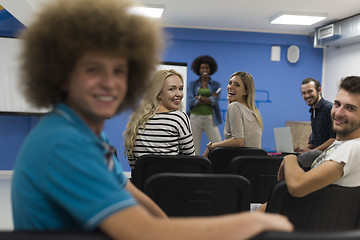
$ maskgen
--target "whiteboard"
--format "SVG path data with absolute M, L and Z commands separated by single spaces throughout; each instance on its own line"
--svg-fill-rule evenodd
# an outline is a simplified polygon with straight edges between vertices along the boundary
M 19 57 L 21 46 L 21 41 L 16 38 L 7 38 L 1 37 L 0 40 L 0 112 L 9 112 L 32 113 L 42 113 L 47 111 L 47 109 L 42 109 L 36 108 L 27 103 L 21 91 L 19 83 Z
M 27 102 L 21 90 L 19 82 L 20 76 L 20 64 L 19 58 L 21 47 L 21 43 L 20 39 L 14 38 L 8 38 L 0 37 L 0 112 L 5 113 L 21 113 L 23 114 L 44 113 L 48 111 L 48 109 L 34 107 Z M 186 63 L 180 63 L 166 62 L 157 67 L 160 69 L 174 69 L 182 75 L 184 80 L 184 87 L 183 110 L 186 113 L 186 90 L 187 68 Z

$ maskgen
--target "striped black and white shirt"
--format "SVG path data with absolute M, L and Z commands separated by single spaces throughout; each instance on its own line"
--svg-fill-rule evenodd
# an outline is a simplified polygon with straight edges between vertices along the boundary
M 189 118 L 184 112 L 178 111 L 170 111 L 172 112 L 161 113 L 157 113 L 151 118 L 148 121 L 145 128 L 139 127 L 137 136 L 133 150 L 133 157 L 128 155 L 129 164 L 132 169 L 134 168 L 136 158 L 146 154 L 171 155 L 195 155 L 193 139 Z

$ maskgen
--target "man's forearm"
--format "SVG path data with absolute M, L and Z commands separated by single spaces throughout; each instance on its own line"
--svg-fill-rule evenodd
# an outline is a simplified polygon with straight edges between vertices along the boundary
M 297 157 L 294 155 L 288 155 L 284 157 L 284 171 L 285 179 L 288 189 L 290 193 L 296 190 L 298 186 L 302 179 L 304 173 L 303 169 L 299 166 Z

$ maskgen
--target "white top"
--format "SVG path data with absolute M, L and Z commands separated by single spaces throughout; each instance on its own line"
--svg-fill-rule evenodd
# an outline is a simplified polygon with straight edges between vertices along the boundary
M 313 165 L 315 167 L 326 161 L 330 160 L 341 163 L 341 162 L 345 163 L 343 171 L 344 173 L 342 177 L 333 183 L 334 184 L 347 187 L 355 187 L 360 186 L 360 138 L 344 141 L 336 141 L 315 160 L 317 162 Z
M 254 147 L 261 148 L 261 144 L 262 130 L 255 116 L 254 112 L 242 104 L 238 102 L 233 102 L 228 105 L 226 120 L 225 123 L 224 133 L 225 139 L 236 138 L 244 138 L 244 147 Z

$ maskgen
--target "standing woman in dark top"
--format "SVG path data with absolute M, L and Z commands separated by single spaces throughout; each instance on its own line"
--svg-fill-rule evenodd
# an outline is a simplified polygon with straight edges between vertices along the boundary
M 192 63 L 191 68 L 196 75 L 200 76 L 197 80 L 190 82 L 188 86 L 188 95 L 189 111 L 191 126 L 193 132 L 193 136 L 196 155 L 201 155 L 201 149 L 200 151 L 202 131 L 204 131 L 209 141 L 215 143 L 221 141 L 221 136 L 217 126 L 222 123 L 222 121 L 219 104 L 221 86 L 219 82 L 213 80 L 210 76 L 217 71 L 217 62 L 210 56 L 204 55 L 196 58 Z

